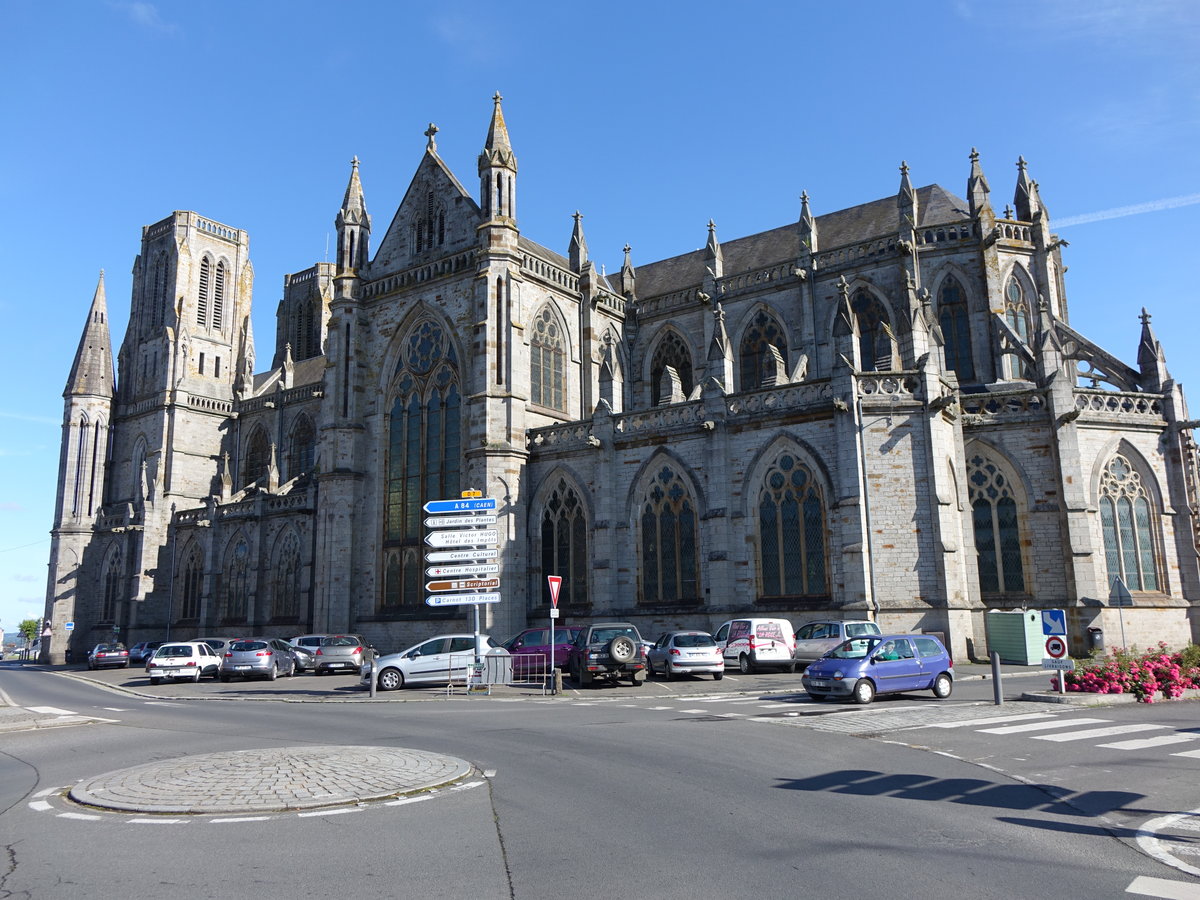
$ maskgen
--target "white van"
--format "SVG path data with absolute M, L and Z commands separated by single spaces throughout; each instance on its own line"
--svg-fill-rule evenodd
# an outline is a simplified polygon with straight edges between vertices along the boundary
M 736 665 L 741 674 L 749 674 L 764 668 L 777 668 L 795 672 L 796 663 L 793 657 L 795 646 L 794 630 L 789 620 L 778 618 L 740 618 L 724 622 L 714 634 L 714 639 L 722 651 L 726 666 Z

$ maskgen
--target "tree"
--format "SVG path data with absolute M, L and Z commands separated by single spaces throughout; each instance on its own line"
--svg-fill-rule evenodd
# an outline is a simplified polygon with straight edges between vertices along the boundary
M 27 619 L 21 621 L 18 626 L 18 630 L 24 638 L 27 644 L 32 643 L 38 635 L 39 631 L 39 621 L 36 619 Z

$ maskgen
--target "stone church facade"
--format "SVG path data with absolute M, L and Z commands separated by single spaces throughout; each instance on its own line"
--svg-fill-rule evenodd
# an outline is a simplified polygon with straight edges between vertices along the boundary
M 1184 398 L 1143 309 L 1137 365 L 1121 362 L 1070 327 L 1060 240 L 1022 159 L 1011 207 L 997 213 L 977 154 L 972 151 L 965 200 L 937 185 L 914 188 L 904 165 L 896 195 L 816 216 L 805 194 L 796 222 L 724 243 L 709 221 L 705 249 L 635 267 L 629 246 L 618 274 L 608 275 L 591 259 L 578 213 L 564 256 L 519 231 L 517 163 L 497 95 L 473 195 L 438 156 L 434 126 L 404 201 L 376 241 L 355 159 L 337 220 L 337 260 L 286 276 L 270 367 L 256 372 L 250 317 L 253 274 L 246 232 L 185 211 L 143 229 L 127 328 L 114 368 L 102 276 L 68 381 L 46 610 L 53 636 L 43 655 L 56 662 L 118 632 L 129 641 L 240 633 L 359 632 L 385 652 L 464 625 L 470 608 L 426 605 L 423 503 L 476 489 L 497 500 L 501 603 L 482 607 L 485 629 L 499 638 L 549 618 L 547 575 L 562 575 L 561 622 L 628 618 L 650 636 L 670 627 L 714 628 L 734 615 L 875 617 L 887 629 L 941 632 L 957 656 L 984 655 L 985 610 L 1067 608 L 1074 651 L 1093 625 L 1137 643 L 1186 643 L 1197 630 L 1197 455 Z M 1113 576 L 1130 589 L 1132 609 L 1109 608 Z

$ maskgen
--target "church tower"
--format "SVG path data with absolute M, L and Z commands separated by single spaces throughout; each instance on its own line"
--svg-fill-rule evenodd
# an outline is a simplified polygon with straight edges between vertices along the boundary
M 74 622 L 80 566 L 102 503 L 114 388 L 113 364 L 103 271 L 101 273 L 64 392 L 63 429 L 44 621 L 53 633 L 49 641 L 42 640 L 42 662 L 63 663 L 70 634 L 65 623 Z

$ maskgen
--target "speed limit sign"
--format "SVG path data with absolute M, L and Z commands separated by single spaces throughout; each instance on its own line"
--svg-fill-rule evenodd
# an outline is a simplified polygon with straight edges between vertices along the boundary
M 1055 659 L 1061 659 L 1066 655 L 1067 647 L 1064 639 L 1060 636 L 1052 636 L 1047 639 L 1045 646 L 1046 652 L 1049 657 Z

